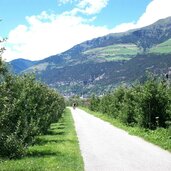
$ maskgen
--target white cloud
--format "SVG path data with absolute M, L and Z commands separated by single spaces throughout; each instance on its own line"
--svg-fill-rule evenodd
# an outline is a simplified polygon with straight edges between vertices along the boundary
M 78 7 L 79 10 L 80 8 L 80 12 L 90 15 L 99 13 L 103 8 L 107 6 L 109 0 L 81 0 L 79 4 L 77 5 Z
M 25 58 L 33 60 L 41 59 L 55 54 L 60 53 L 68 49 L 77 44 L 89 39 L 107 34 L 109 30 L 105 27 L 96 27 L 86 22 L 86 20 L 80 17 L 76 16 L 72 16 L 64 14 L 58 15 L 52 17 L 48 17 L 47 18 L 48 14 L 44 12 L 41 15 L 28 17 L 26 19 L 29 26 L 20 25 L 13 30 L 9 33 L 8 46 L 7 50 L 4 56 L 8 61 L 17 58 Z M 44 22 L 44 19 L 48 19 L 46 18 L 50 19 L 46 22 Z
M 126 31 L 130 29 L 133 29 L 143 27 L 151 24 L 161 19 L 171 16 L 171 9 L 170 11 L 171 0 L 152 0 L 152 2 L 147 6 L 146 10 L 142 15 L 137 22 L 123 23 L 117 26 L 113 29 L 111 30 L 114 32 L 121 32 Z
M 57 0 L 58 5 L 63 5 L 68 3 L 72 3 L 77 1 L 79 0 Z
M 37 16 L 30 16 L 26 18 L 28 25 L 19 25 L 9 33 L 7 46 L 7 50 L 4 54 L 3 57 L 7 59 L 7 61 L 17 58 L 25 58 L 33 60 L 38 60 L 55 54 L 60 53 L 70 48 L 76 44 L 80 43 L 86 40 L 101 36 L 113 32 L 121 32 L 136 28 L 145 26 L 151 24 L 159 19 L 171 16 L 170 4 L 170 0 L 154 0 L 147 6 L 146 11 L 142 15 L 137 22 L 124 23 L 113 28 L 114 29 L 109 29 L 103 26 L 95 26 L 91 23 L 97 17 L 93 14 L 97 14 L 101 10 L 107 5 L 108 0 L 65 0 L 65 3 L 73 2 L 77 2 L 77 6 L 70 11 L 59 14 L 51 14 L 44 12 Z M 93 17 L 85 18 L 78 16 L 79 12 L 89 15 L 94 15 Z
M 106 27 L 102 26 L 95 26 L 90 23 L 97 17 L 95 16 L 87 18 L 79 17 L 78 12 L 80 12 L 89 15 L 95 14 L 99 12 L 107 5 L 108 0 L 93 0 L 95 1 L 87 0 L 58 0 L 57 2 L 60 4 L 71 3 L 76 2 L 76 7 L 72 10 L 58 15 L 54 14 L 50 14 L 44 11 L 39 15 L 26 17 L 27 22 L 29 26 L 23 25 L 19 25 L 9 33 L 7 45 L 7 50 L 4 55 L 7 61 L 17 58 L 25 58 L 33 60 L 38 60 L 67 50 L 76 44 L 83 42 L 83 41 L 107 34 L 110 32 Z
M 133 28 L 135 28 L 135 23 L 131 22 L 132 23 L 123 23 L 117 26 L 111 30 L 113 33 L 122 32 L 124 32 Z
M 171 11 L 170 7 L 171 5 L 171 1 L 169 0 L 153 0 L 147 7 L 145 12 L 140 18 L 137 23 L 138 27 L 140 27 L 148 25 L 153 23 L 160 19 L 165 18 L 169 16 L 171 16 Z
M 71 4 L 75 2 L 76 3 L 76 7 L 74 9 L 73 7 L 72 14 L 82 13 L 83 14 L 89 15 L 93 15 L 99 13 L 103 8 L 107 6 L 109 0 L 58 0 L 59 5 L 63 5 L 67 3 L 71 3 Z

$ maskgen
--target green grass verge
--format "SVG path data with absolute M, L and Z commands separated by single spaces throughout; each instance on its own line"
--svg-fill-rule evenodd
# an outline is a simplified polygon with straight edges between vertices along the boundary
M 150 49 L 150 53 L 165 54 L 170 54 L 171 52 L 171 39 L 168 40 L 162 43 L 157 45 Z
M 73 120 L 69 109 L 66 109 L 66 110 L 63 116 L 58 123 L 56 123 L 52 124 L 50 129 L 47 135 L 41 136 L 39 136 L 34 146 L 33 146 L 29 148 L 27 156 L 21 159 L 13 160 L 0 160 L 0 171 L 83 171 L 83 160 L 79 149 L 78 140 L 76 135 L 75 128 L 73 124 Z
M 129 134 L 138 136 L 152 143 L 161 147 L 162 148 L 171 152 L 171 129 L 157 128 L 159 129 L 153 130 L 145 129 L 138 127 L 131 127 L 126 125 L 122 123 L 118 120 L 110 117 L 110 116 L 98 112 L 94 112 L 86 108 L 81 107 L 81 109 L 82 109 L 87 112 L 97 117 L 102 119 L 103 120 L 108 122 L 115 126 L 124 130 L 128 132 Z

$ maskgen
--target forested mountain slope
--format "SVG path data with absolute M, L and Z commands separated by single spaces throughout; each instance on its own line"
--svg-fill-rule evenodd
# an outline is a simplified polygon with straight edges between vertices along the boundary
M 161 74 L 169 71 L 171 66 L 171 17 L 160 20 L 149 26 L 138 29 L 132 30 L 122 33 L 115 33 L 111 34 L 81 43 L 66 51 L 60 54 L 55 55 L 36 62 L 35 64 L 30 67 L 20 69 L 21 72 L 32 72 L 36 73 L 37 77 L 49 85 L 60 90 L 64 94 L 68 95 L 75 94 L 90 94 L 94 92 L 101 94 L 105 91 L 107 91 L 116 86 L 122 82 L 129 83 L 137 79 L 143 78 L 146 70 Z M 15 71 L 17 67 L 11 63 Z

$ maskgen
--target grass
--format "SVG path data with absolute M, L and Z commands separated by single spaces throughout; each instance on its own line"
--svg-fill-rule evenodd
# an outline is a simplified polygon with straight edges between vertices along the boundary
M 139 51 L 136 45 L 132 44 L 114 44 L 116 45 L 112 45 L 105 47 L 96 48 L 89 50 L 88 50 L 84 52 L 83 53 L 87 55 L 95 56 L 96 58 L 100 58 L 110 61 L 127 60 L 128 60 L 135 56 L 138 52 Z
M 38 137 L 36 142 L 34 146 L 30 147 L 28 151 L 27 156 L 21 159 L 13 160 L 0 160 L 0 171 L 83 171 L 83 160 L 81 155 L 80 152 L 77 138 L 74 125 L 73 124 L 73 120 L 69 109 L 66 109 L 66 110 L 63 116 L 58 123 L 56 123 L 52 124 L 47 135 L 41 136 Z
M 168 40 L 150 49 L 151 54 L 152 53 L 165 54 L 170 54 L 171 52 L 171 39 Z
M 103 120 L 108 122 L 115 126 L 124 130 L 128 132 L 129 134 L 138 136 L 142 138 L 147 141 L 159 146 L 160 147 L 171 152 L 171 129 L 157 128 L 159 129 L 153 130 L 145 129 L 138 127 L 135 126 L 135 127 L 128 126 L 122 123 L 118 120 L 110 117 L 110 116 L 98 112 L 94 112 L 86 108 L 81 107 L 81 109 L 82 109 L 87 112 L 97 117 L 102 119 Z

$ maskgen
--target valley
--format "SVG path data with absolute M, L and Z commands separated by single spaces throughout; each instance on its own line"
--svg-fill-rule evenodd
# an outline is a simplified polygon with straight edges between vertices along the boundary
M 18 74 L 29 73 L 34 73 L 38 79 L 47 84 L 51 87 L 59 90 L 62 95 L 69 96 L 76 95 L 88 97 L 94 93 L 101 95 L 111 90 L 121 84 L 132 84 L 136 81 L 142 81 L 146 78 L 146 73 L 149 72 L 163 76 L 171 70 L 171 17 L 160 20 L 153 24 L 142 28 L 120 33 L 113 33 L 108 35 L 83 42 L 64 52 L 53 56 L 51 56 L 39 61 L 29 61 L 21 59 L 9 62 L 13 71 Z M 19 68 L 22 64 L 23 68 Z

